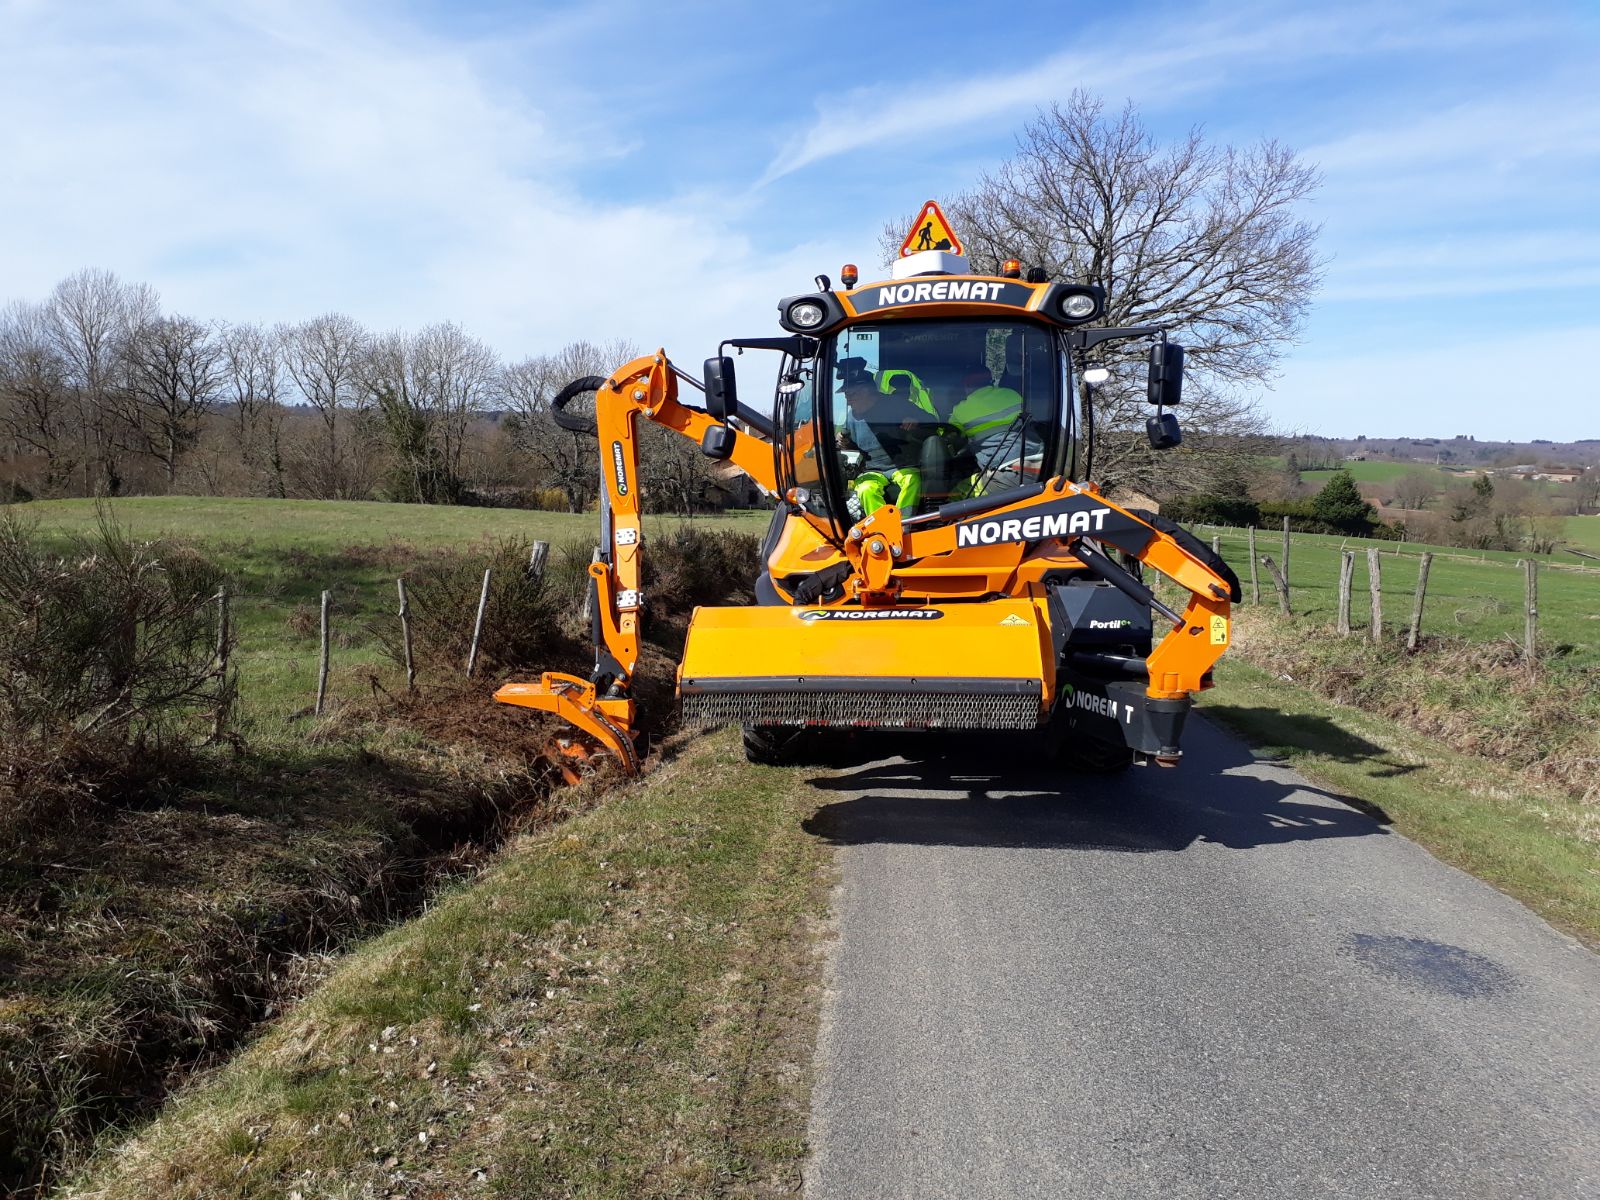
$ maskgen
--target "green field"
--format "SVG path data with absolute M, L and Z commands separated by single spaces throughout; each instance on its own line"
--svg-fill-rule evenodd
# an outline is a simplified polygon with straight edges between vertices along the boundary
M 1524 626 L 1524 581 L 1514 553 L 1474 551 L 1324 535 L 1292 534 L 1289 570 L 1293 612 L 1335 622 L 1341 549 L 1355 550 L 1357 557 L 1352 593 L 1352 622 L 1361 628 L 1369 627 L 1371 614 L 1366 548 L 1379 549 L 1384 625 L 1391 630 L 1409 626 L 1421 552 L 1434 552 L 1422 625 L 1423 632 L 1482 640 L 1510 638 L 1521 642 Z M 1600 571 L 1540 560 L 1539 587 L 1540 639 L 1545 646 L 1570 645 L 1574 659 L 1600 661 Z M 1248 539 L 1244 530 L 1198 526 L 1193 530 L 1206 541 L 1219 535 L 1222 553 L 1244 582 L 1246 602 L 1250 599 Z M 1257 554 L 1282 559 L 1282 534 L 1257 530 Z M 1259 572 L 1263 604 L 1277 604 L 1270 579 L 1263 567 Z
M 1564 533 L 1568 542 L 1592 553 L 1600 554 L 1600 515 L 1567 517 Z
M 1433 464 L 1378 461 L 1360 461 L 1341 464 L 1339 468 L 1320 470 L 1305 470 L 1301 472 L 1302 481 L 1319 488 L 1339 469 L 1347 470 L 1357 483 L 1391 483 L 1406 474 L 1414 471 L 1429 477 L 1441 488 L 1461 477 L 1457 474 Z
M 397 620 L 396 578 L 408 567 L 438 551 L 518 537 L 550 542 L 553 554 L 582 552 L 598 535 L 597 514 L 334 501 L 177 497 L 140 497 L 111 502 L 102 509 L 137 538 L 176 537 L 195 542 L 231 575 L 244 718 L 249 722 L 276 725 L 311 703 L 315 692 L 321 591 L 332 592 L 332 692 L 336 698 L 370 692 L 364 679 L 384 660 L 371 626 Z M 48 536 L 92 532 L 102 512 L 90 499 L 34 502 L 19 509 Z M 751 511 L 694 520 L 747 532 L 761 532 L 770 517 L 769 512 Z M 674 517 L 648 517 L 645 532 L 679 520 Z

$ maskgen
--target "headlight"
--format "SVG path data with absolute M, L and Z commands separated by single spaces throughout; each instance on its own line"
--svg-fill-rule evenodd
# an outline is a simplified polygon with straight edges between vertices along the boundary
M 788 322 L 801 329 L 816 328 L 822 324 L 826 317 L 826 311 L 822 305 L 814 301 L 802 301 L 791 305 L 787 311 Z
M 1060 310 L 1066 318 L 1074 320 L 1082 320 L 1091 317 L 1096 312 L 1097 302 L 1093 296 L 1082 293 L 1073 293 L 1064 297 L 1060 304 Z

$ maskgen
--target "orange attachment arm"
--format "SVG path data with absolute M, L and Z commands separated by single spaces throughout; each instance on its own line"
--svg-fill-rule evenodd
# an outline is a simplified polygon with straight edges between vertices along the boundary
M 678 403 L 677 376 L 663 349 L 622 366 L 596 391 L 595 425 L 602 466 L 602 554 L 588 569 L 595 589 L 596 649 L 596 679 L 607 684 L 603 693 L 595 682 L 553 672 L 544 673 L 538 683 L 510 683 L 497 690 L 496 700 L 558 715 L 617 758 L 629 775 L 639 770 L 629 684 L 638 661 L 642 605 L 642 537 L 637 420 L 642 416 L 699 442 L 708 430 L 723 424 L 706 413 Z M 732 463 L 771 494 L 777 487 L 771 444 L 758 437 L 736 431 L 730 457 Z

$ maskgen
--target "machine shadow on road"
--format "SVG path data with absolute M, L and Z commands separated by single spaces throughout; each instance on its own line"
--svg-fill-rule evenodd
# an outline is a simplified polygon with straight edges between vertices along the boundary
M 840 845 L 887 843 L 1141 852 L 1178 852 L 1199 841 L 1240 849 L 1305 840 L 1387 835 L 1388 817 L 1374 805 L 1358 810 L 1344 797 L 1312 787 L 1277 764 L 1258 761 L 1243 744 L 1206 726 L 1191 727 L 1190 748 L 1180 769 L 1136 768 L 1117 776 L 1088 776 L 1039 765 L 1035 755 L 1005 752 L 990 736 L 979 745 L 944 737 L 935 752 L 927 741 L 907 739 L 893 748 L 904 756 L 816 775 L 807 781 L 820 791 L 853 793 L 849 797 L 821 805 L 802 825 L 809 833 Z

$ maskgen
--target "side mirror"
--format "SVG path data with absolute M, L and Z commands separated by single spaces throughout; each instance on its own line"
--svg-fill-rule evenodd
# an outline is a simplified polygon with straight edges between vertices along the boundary
M 1148 403 L 1160 407 L 1173 407 L 1178 405 L 1181 399 L 1185 353 L 1183 347 L 1174 343 L 1158 343 L 1151 348 L 1147 393 Z
M 704 380 L 706 391 L 706 409 L 714 418 L 725 421 L 737 412 L 738 404 L 734 362 L 732 357 L 725 355 L 706 359 L 704 366 Z
M 1163 450 L 1181 445 L 1182 437 L 1179 421 L 1174 413 L 1164 412 L 1147 419 L 1147 438 L 1152 449 Z
M 726 426 L 712 426 L 707 428 L 701 440 L 701 452 L 709 459 L 720 461 L 728 459 L 732 456 L 736 435 L 734 430 Z

